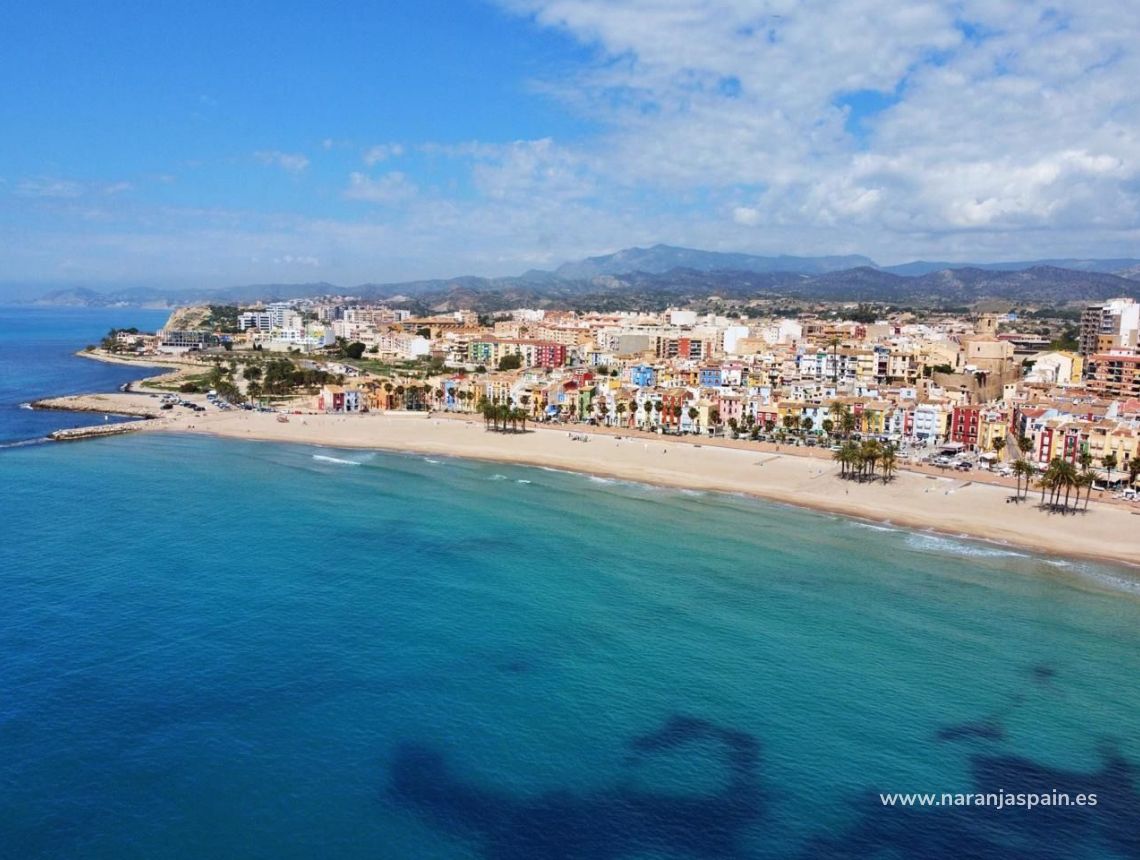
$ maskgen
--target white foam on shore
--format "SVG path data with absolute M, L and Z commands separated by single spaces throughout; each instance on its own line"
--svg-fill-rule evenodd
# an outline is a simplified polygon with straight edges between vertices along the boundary
M 966 557 L 1016 557 L 1027 558 L 1029 554 L 1009 549 L 1005 549 L 998 546 L 985 546 L 970 542 L 968 538 L 962 540 L 925 533 L 910 532 L 905 539 L 906 544 L 913 549 L 925 552 Z M 868 527 L 873 527 L 868 524 L 862 524 Z
M 321 463 L 335 463 L 338 465 L 362 465 L 355 460 L 341 460 L 340 457 L 335 457 L 327 456 L 324 454 L 314 454 L 311 458 Z
M 856 520 L 852 523 L 857 527 L 882 532 L 898 532 L 903 530 L 886 523 L 879 524 Z
M 23 402 L 18 405 L 20 409 L 30 410 L 34 410 L 34 408 L 30 402 Z
M 1068 574 L 1105 589 L 1136 595 L 1140 595 L 1140 578 L 1114 575 L 1103 568 L 1091 563 L 1059 559 L 1047 559 L 1045 563 L 1064 571 Z

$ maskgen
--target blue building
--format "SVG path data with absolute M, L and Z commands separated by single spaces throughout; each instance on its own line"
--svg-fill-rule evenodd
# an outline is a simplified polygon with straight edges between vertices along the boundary
M 634 366 L 630 372 L 630 378 L 631 384 L 639 388 L 648 387 L 655 387 L 657 383 L 657 370 L 651 366 L 642 364 Z
M 703 388 L 718 388 L 721 386 L 722 375 L 720 367 L 710 367 L 708 368 L 701 368 L 699 372 L 699 385 Z

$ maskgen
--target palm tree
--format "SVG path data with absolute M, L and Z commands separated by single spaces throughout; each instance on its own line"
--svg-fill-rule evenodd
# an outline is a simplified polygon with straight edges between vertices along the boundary
M 994 454 L 997 455 L 997 459 L 1000 463 L 1002 453 L 1006 446 L 1007 442 L 1006 438 L 1003 436 L 995 436 L 991 441 L 991 448 Z
M 880 443 L 875 440 L 865 440 L 862 445 L 860 451 L 862 458 L 868 469 L 869 474 L 873 479 L 877 461 L 882 457 L 882 449 Z
M 804 416 L 801 421 L 800 424 L 805 434 L 810 432 L 813 429 L 814 423 L 813 419 L 809 416 Z
M 1095 482 L 1095 476 L 1089 471 L 1084 471 L 1076 476 L 1077 502 L 1079 505 L 1080 497 L 1080 490 L 1085 489 L 1086 493 L 1085 498 L 1084 511 L 1087 511 L 1091 495 L 1091 491 Z
M 1033 472 L 1032 464 L 1024 458 L 1020 458 L 1012 464 L 1012 470 L 1016 480 L 1016 485 L 1015 498 L 1022 499 L 1021 484 L 1022 477 L 1026 478 L 1026 490 L 1031 480 Z
M 1040 505 L 1044 508 L 1046 490 L 1051 490 L 1055 484 L 1056 474 L 1055 464 L 1059 462 L 1059 458 L 1054 458 L 1046 468 L 1041 473 L 1039 480 L 1039 486 L 1042 492 Z
M 857 420 L 852 411 L 845 411 L 841 417 L 841 428 L 845 438 L 849 438 L 853 434 L 857 427 Z
M 1068 511 L 1070 495 L 1073 488 L 1077 487 L 1080 476 L 1075 466 L 1070 461 L 1063 461 L 1058 469 L 1060 486 L 1063 487 L 1065 494 L 1063 507 L 1063 511 Z
M 889 482 L 897 466 L 897 451 L 894 445 L 888 443 L 882 447 L 881 454 L 884 483 Z
M 851 478 L 862 466 L 861 452 L 858 445 L 854 442 L 848 441 L 841 448 L 838 453 L 841 464 L 844 466 L 844 475 Z
M 841 401 L 835 400 L 830 403 L 829 408 L 829 412 L 832 418 L 833 422 L 841 422 L 843 415 L 849 411 L 847 405 Z
M 824 433 L 829 437 L 830 437 L 834 429 L 834 422 L 830 419 L 824 419 L 821 423 L 821 427 Z
M 624 421 L 624 414 L 627 410 L 627 404 L 624 402 L 618 402 L 615 407 L 617 416 L 618 424 L 621 425 Z
M 841 478 L 846 478 L 848 466 L 851 460 L 849 451 L 847 446 L 841 446 L 838 450 L 834 451 L 832 456 L 833 460 L 839 463 L 841 468 Z
M 1031 439 L 1021 434 L 1017 439 L 1017 446 L 1021 454 L 1025 455 L 1031 452 L 1033 448 L 1033 443 Z
M 1118 463 L 1117 455 L 1113 452 L 1106 455 L 1102 458 L 1102 462 L 1107 472 L 1107 483 L 1111 485 L 1113 470 L 1117 467 Z
M 1078 463 L 1081 467 L 1081 471 L 1085 473 L 1089 472 L 1093 462 L 1093 458 L 1088 450 L 1082 450 L 1078 457 Z
M 694 407 L 690 407 L 687 414 L 690 420 L 695 422 L 699 415 L 699 411 Z M 697 431 L 699 434 L 699 423 L 697 426 Z
M 739 423 L 736 417 L 730 417 L 727 423 L 730 429 L 733 439 L 737 438 L 739 434 Z
M 1041 477 L 1042 497 L 1042 504 L 1044 504 L 1044 494 L 1048 489 L 1050 497 L 1050 506 L 1056 507 L 1063 490 L 1065 494 L 1063 510 L 1067 510 L 1071 491 L 1078 477 L 1078 473 L 1071 463 L 1063 460 L 1059 457 L 1054 457 Z

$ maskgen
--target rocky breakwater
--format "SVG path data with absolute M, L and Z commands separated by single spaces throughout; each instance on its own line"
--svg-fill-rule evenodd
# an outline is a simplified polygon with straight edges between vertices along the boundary
M 57 441 L 68 441 L 129 433 L 141 429 L 148 420 L 158 418 L 160 406 L 158 400 L 147 395 L 125 393 L 91 394 L 51 398 L 37 401 L 30 404 L 33 408 L 74 412 L 100 413 L 107 417 L 113 415 L 117 417 L 127 416 L 143 420 L 109 423 L 58 430 L 48 434 L 48 438 Z
M 125 434 L 142 429 L 145 421 L 132 421 L 122 423 L 91 426 L 58 430 L 49 434 L 48 438 L 55 441 L 72 441 L 90 438 Z

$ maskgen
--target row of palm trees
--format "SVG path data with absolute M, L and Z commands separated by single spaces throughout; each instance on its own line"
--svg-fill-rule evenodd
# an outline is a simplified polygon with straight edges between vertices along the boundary
M 860 443 L 849 440 L 839 447 L 833 454 L 833 459 L 840 464 L 840 477 L 860 481 L 876 479 L 876 469 L 881 467 L 882 471 L 881 477 L 884 483 L 892 480 L 898 464 L 897 450 L 894 445 L 871 439 Z
M 1035 477 L 1038 477 L 1037 486 L 1041 491 L 1040 508 L 1053 511 L 1069 512 L 1072 500 L 1072 511 L 1076 511 L 1080 503 L 1081 491 L 1085 494 L 1083 510 L 1087 510 L 1092 491 L 1096 483 L 1096 476 L 1092 469 L 1093 458 L 1087 451 L 1080 455 L 1077 464 L 1055 456 L 1045 469 L 1041 470 L 1031 462 L 1023 458 L 1018 459 L 1012 466 L 1017 482 L 1017 493 L 1015 498 L 1022 499 L 1027 497 Z M 1109 454 L 1103 461 L 1111 476 L 1111 469 L 1117 468 L 1115 455 Z M 1136 471 L 1140 474 L 1140 465 Z
M 526 432 L 526 423 L 528 416 L 528 412 L 525 406 L 516 406 L 511 402 L 495 402 L 484 397 L 479 400 L 479 410 L 484 418 L 485 428 L 497 432 L 507 432 L 509 427 L 510 432 L 521 432 Z

